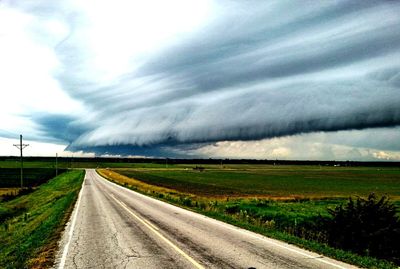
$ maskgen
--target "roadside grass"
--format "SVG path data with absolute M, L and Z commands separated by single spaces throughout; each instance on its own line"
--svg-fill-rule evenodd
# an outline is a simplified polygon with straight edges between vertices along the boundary
M 353 190 L 358 187 L 350 184 L 341 185 L 342 192 L 338 188 L 333 192 L 326 191 L 325 196 L 321 195 L 325 189 L 317 188 L 317 195 L 313 194 L 308 196 L 306 191 L 302 191 L 301 185 L 297 184 L 291 187 L 288 178 L 284 184 L 272 176 L 274 184 L 270 184 L 265 192 L 262 185 L 251 183 L 261 179 L 256 176 L 246 176 L 241 180 L 242 172 L 232 171 L 217 171 L 195 172 L 179 169 L 170 169 L 172 170 L 148 169 L 135 170 L 129 169 L 120 169 L 116 170 L 98 169 L 99 174 L 116 183 L 139 192 L 229 223 L 250 230 L 305 248 L 342 261 L 366 268 L 399 268 L 391 262 L 370 257 L 362 256 L 346 251 L 329 247 L 326 243 L 322 243 L 327 235 L 317 230 L 313 232 L 313 226 L 318 217 L 328 215 L 327 208 L 332 208 L 345 202 L 345 198 L 349 197 L 351 192 L 347 188 Z M 363 177 L 365 173 L 358 168 L 346 170 L 348 179 L 354 184 L 360 181 L 359 177 Z M 391 184 L 390 178 L 384 188 L 385 192 L 394 187 L 391 193 L 398 197 L 398 187 Z M 386 174 L 392 174 L 398 181 L 399 177 L 399 171 L 389 169 Z M 375 175 L 380 170 L 366 168 L 369 174 Z M 293 180 L 303 180 L 304 170 L 296 179 L 296 173 Z M 261 174 L 265 176 L 265 169 L 258 169 Z M 285 166 L 284 172 L 290 173 Z M 329 180 L 334 181 L 331 174 Z M 322 184 L 318 180 L 315 184 Z M 306 183 L 306 188 L 311 188 Z M 346 174 L 342 170 L 340 174 Z M 396 205 L 400 202 L 396 199 Z M 209 175 L 211 179 L 207 179 Z M 199 192 L 196 188 L 200 188 Z
M 84 171 L 76 170 L 64 173 L 50 180 L 28 195 L 24 195 L 10 201 L 0 203 L 0 216 L 4 216 L 0 220 L 0 240 L 1 244 L 0 257 L 0 268 L 46 268 L 52 265 L 55 251 L 57 247 L 57 242 L 73 208 L 73 204 L 77 198 L 84 176 Z

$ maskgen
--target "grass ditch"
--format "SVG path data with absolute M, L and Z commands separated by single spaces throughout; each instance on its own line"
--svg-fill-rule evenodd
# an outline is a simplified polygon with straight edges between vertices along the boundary
M 10 201 L 0 203 L 0 240 L 2 243 L 0 253 L 0 268 L 48 268 L 53 264 L 55 251 L 57 247 L 57 243 L 73 209 L 74 202 L 76 201 L 84 176 L 84 171 L 74 170 L 62 174 L 50 180 L 39 187 L 33 192 L 29 194 L 21 196 Z
M 139 192 L 176 205 L 243 228 L 317 252 L 329 257 L 366 268 L 398 268 L 396 265 L 388 261 L 371 257 L 358 255 L 351 252 L 333 248 L 326 244 L 319 242 L 324 240 L 325 234 L 320 232 L 309 232 L 312 228 L 307 226 L 315 222 L 319 216 L 328 215 L 327 208 L 333 208 L 345 202 L 344 198 L 310 199 L 305 198 L 297 199 L 292 199 L 284 201 L 263 198 L 215 197 L 207 197 L 198 195 L 190 194 L 170 188 L 152 185 L 133 178 L 122 175 L 114 171 L 103 169 L 98 169 L 99 174 L 113 182 Z

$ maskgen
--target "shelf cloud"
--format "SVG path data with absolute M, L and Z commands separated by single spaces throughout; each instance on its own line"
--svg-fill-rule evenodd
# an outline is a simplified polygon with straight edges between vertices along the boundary
M 193 7 L 185 1 L 170 1 L 165 5 L 153 0 L 146 4 L 136 4 L 129 1 L 101 2 L 95 7 L 73 1 L 22 3 L 4 2 L 3 7 L 10 17 L 20 16 L 29 20 L 29 27 L 21 26 L 15 30 L 27 35 L 33 51 L 42 48 L 43 54 L 54 60 L 53 64 L 37 62 L 37 68 L 43 70 L 69 100 L 65 105 L 74 108 L 72 113 L 64 106 L 62 112 L 36 109 L 25 110 L 19 114 L 31 121 L 35 130 L 35 138 L 69 144 L 68 150 L 83 150 L 106 154 L 183 156 L 187 153 L 214 156 L 219 154 L 211 146 L 222 141 L 259 141 L 272 138 L 300 135 L 312 139 L 313 133 L 350 134 L 354 129 L 359 136 L 378 127 L 382 137 L 396 130 L 400 122 L 400 4 L 396 1 L 372 1 L 301 1 L 200 1 Z M 387 148 L 385 138 L 373 148 Z M 358 141 L 353 147 L 361 146 L 362 142 Z M 391 149 L 398 150 L 398 143 Z

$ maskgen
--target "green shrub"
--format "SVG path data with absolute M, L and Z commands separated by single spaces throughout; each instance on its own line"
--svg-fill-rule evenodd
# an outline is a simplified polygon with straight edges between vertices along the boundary
M 227 204 L 225 207 L 225 212 L 229 214 L 234 214 L 239 212 L 240 210 L 240 206 L 237 204 Z
M 182 205 L 189 207 L 192 207 L 192 201 L 191 199 L 186 197 L 184 198 L 180 197 L 182 198 L 180 198 Z
M 389 260 L 400 263 L 400 219 L 396 216 L 397 212 L 397 207 L 384 196 L 378 199 L 375 194 L 370 194 L 367 199 L 359 198 L 355 201 L 350 198 L 347 204 L 338 206 L 334 209 L 329 210 L 331 217 L 326 220 L 329 244 L 334 247 L 352 251 L 362 255 L 372 256 Z

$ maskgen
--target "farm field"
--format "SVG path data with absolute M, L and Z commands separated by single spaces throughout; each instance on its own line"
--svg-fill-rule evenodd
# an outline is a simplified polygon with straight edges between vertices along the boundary
M 121 174 L 142 181 L 149 184 L 172 189 L 185 193 L 207 197 L 251 197 L 283 199 L 289 198 L 309 198 L 313 199 L 330 198 L 346 198 L 350 196 L 366 196 L 372 192 L 378 195 L 386 195 L 395 200 L 400 200 L 400 168 L 349 167 L 289 166 L 255 165 L 229 165 L 222 169 L 215 165 L 201 166 L 205 168 L 202 172 L 193 169 L 194 165 L 177 165 L 168 169 L 145 168 L 141 169 L 112 169 Z
M 165 167 L 165 164 L 149 163 L 135 163 L 115 162 L 89 161 L 81 161 L 78 159 L 60 159 L 58 162 L 58 168 L 70 169 L 91 168 L 160 168 Z M 24 161 L 24 168 L 50 168 L 54 169 L 56 166 L 55 160 L 53 161 Z M 0 162 L 0 168 L 19 168 L 20 164 L 19 160 L 4 160 Z
M 36 187 L 54 177 L 55 177 L 56 173 L 55 169 L 47 168 L 24 168 L 24 179 L 23 183 L 24 187 Z M 0 168 L 0 188 L 11 188 L 20 187 L 20 168 Z M 57 172 L 60 174 L 66 171 L 65 169 L 62 169 Z
M 21 191 L 20 172 L 20 168 L 0 168 L 0 200 L 9 200 L 21 195 L 31 192 L 42 184 L 55 177 L 56 173 L 55 169 L 49 168 L 24 168 L 24 172 L 23 185 L 24 189 Z M 58 174 L 64 173 L 67 169 L 59 169 Z

